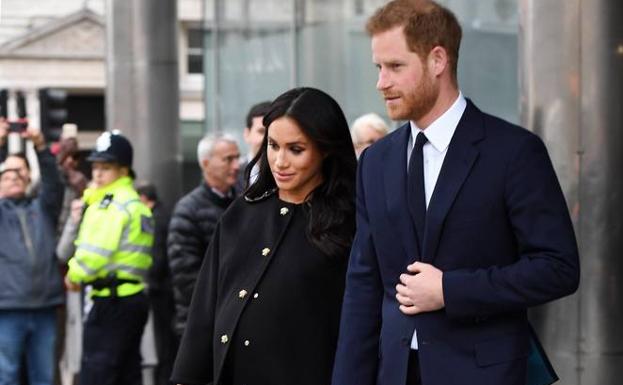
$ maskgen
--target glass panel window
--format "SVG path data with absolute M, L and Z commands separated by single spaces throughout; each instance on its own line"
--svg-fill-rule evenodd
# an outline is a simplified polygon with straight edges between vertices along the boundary
M 188 74 L 202 74 L 203 72 L 204 49 L 203 48 L 203 31 L 198 28 L 189 28 L 188 31 L 187 68 Z
M 293 7 L 291 1 L 275 0 L 252 1 L 236 0 L 228 0 L 207 4 L 214 8 L 208 14 L 217 15 L 218 20 L 206 20 L 206 72 L 205 76 L 206 102 L 206 130 L 211 131 L 220 131 L 237 137 L 243 157 L 247 149 L 242 137 L 245 126 L 245 117 L 250 107 L 258 102 L 271 100 L 290 87 L 292 64 L 292 41 L 291 24 Z
M 250 106 L 259 101 L 272 99 L 284 90 L 296 86 L 310 86 L 320 88 L 334 97 L 341 105 L 349 122 L 366 113 L 375 112 L 389 121 L 381 98 L 375 88 L 378 73 L 371 59 L 370 39 L 365 30 L 366 21 L 386 0 L 204 0 L 207 37 L 205 51 L 206 129 L 227 132 L 241 139 L 245 116 Z M 464 30 L 458 70 L 459 85 L 464 94 L 484 110 L 514 122 L 518 122 L 518 0 L 437 0 L 454 12 Z M 395 128 L 400 122 L 390 123 Z

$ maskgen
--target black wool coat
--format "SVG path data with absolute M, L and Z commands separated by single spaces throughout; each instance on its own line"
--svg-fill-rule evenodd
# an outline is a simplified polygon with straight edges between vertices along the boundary
M 305 233 L 309 220 L 309 204 L 296 205 L 282 201 L 274 194 L 258 202 L 248 202 L 243 198 L 237 199 L 223 216 L 216 230 L 199 275 L 190 310 L 187 326 L 178 354 L 172 378 L 176 383 L 191 384 L 321 385 L 330 383 L 337 338 L 348 256 L 328 257 L 309 242 Z

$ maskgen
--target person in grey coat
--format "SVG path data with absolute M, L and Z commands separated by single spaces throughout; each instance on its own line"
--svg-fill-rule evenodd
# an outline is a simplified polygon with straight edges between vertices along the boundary
M 26 190 L 30 182 L 30 171 L 22 172 L 2 166 L 0 172 L 0 385 L 19 384 L 19 374 L 22 356 L 26 357 L 28 377 L 31 384 L 46 385 L 53 383 L 56 334 L 56 312 L 64 297 L 61 277 L 55 255 L 57 218 L 62 204 L 64 187 L 59 176 L 55 159 L 49 151 L 40 132 L 28 128 L 21 136 L 32 141 L 36 150 L 41 172 L 41 184 L 39 193 L 35 198 L 26 196 Z M 0 146 L 6 142 L 7 124 L 0 120 Z M 21 157 L 14 154 L 8 157 Z

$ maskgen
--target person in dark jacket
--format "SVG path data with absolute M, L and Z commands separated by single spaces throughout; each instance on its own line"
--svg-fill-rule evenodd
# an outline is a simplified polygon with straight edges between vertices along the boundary
M 252 106 L 249 110 L 246 116 L 246 126 L 243 132 L 243 138 L 249 150 L 243 160 L 241 160 L 239 177 L 238 178 L 237 189 L 242 192 L 250 184 L 255 180 L 260 165 L 255 164 L 247 178 L 246 174 L 246 168 L 258 153 L 260 149 L 265 133 L 266 129 L 263 124 L 263 119 L 272 104 L 268 101 L 263 101 Z
M 258 178 L 221 218 L 200 272 L 185 331 L 176 361 L 172 378 L 177 384 L 245 385 L 328 385 L 331 379 L 349 251 L 355 229 L 354 206 L 356 159 L 346 120 L 337 102 L 324 92 L 311 88 L 296 88 L 277 97 L 263 121 L 268 130 L 258 155 L 251 164 L 260 162 Z
M 170 270 L 171 270 L 176 312 L 175 330 L 178 337 L 182 335 L 186 322 L 189 307 L 198 272 L 218 221 L 225 210 L 235 198 L 236 192 L 234 187 L 236 183 L 240 166 L 239 161 L 240 154 L 235 139 L 225 135 L 208 135 L 199 142 L 197 150 L 198 161 L 202 171 L 203 181 L 199 186 L 178 201 L 171 218 L 167 243 Z
M 170 269 L 168 264 L 167 249 L 167 243 L 168 227 L 170 219 L 170 213 L 160 201 L 155 186 L 148 182 L 138 182 L 136 188 L 142 202 L 152 210 L 155 226 L 152 253 L 153 263 L 148 274 L 148 296 L 153 316 L 153 325 L 156 351 L 158 363 L 155 369 L 155 385 L 168 385 L 173 363 L 177 349 L 177 339 L 173 330 L 174 314 L 174 303 Z
M 2 164 L 0 171 L 0 246 L 0 384 L 18 384 L 22 354 L 25 358 L 30 384 L 53 384 L 54 368 L 54 351 L 56 339 L 56 308 L 63 303 L 64 297 L 61 277 L 55 255 L 57 218 L 62 204 L 64 187 L 59 176 L 55 159 L 46 147 L 43 137 L 38 130 L 28 129 L 21 136 L 32 141 L 36 150 L 41 172 L 41 185 L 37 198 L 27 197 L 26 191 L 30 181 L 30 170 L 22 171 L 5 167 L 12 162 Z M 0 121 L 0 145 L 5 142 L 6 124 Z M 18 155 L 9 155 L 8 159 Z

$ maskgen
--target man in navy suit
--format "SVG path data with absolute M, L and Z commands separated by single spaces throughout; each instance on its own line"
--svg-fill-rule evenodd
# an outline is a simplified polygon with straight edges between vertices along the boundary
M 437 4 L 426 0 L 395 0 L 380 8 L 368 22 L 367 29 L 372 38 L 373 61 L 379 69 L 377 87 L 384 99 L 388 114 L 394 120 L 410 121 L 365 151 L 359 162 L 357 196 L 357 231 L 352 250 L 343 307 L 342 321 L 332 385 L 394 385 L 413 384 L 436 385 L 526 385 L 527 357 L 530 350 L 530 329 L 526 314 L 528 308 L 574 293 L 579 283 L 578 251 L 568 210 L 544 144 L 534 133 L 482 112 L 459 92 L 456 73 L 461 29 L 453 13 Z

